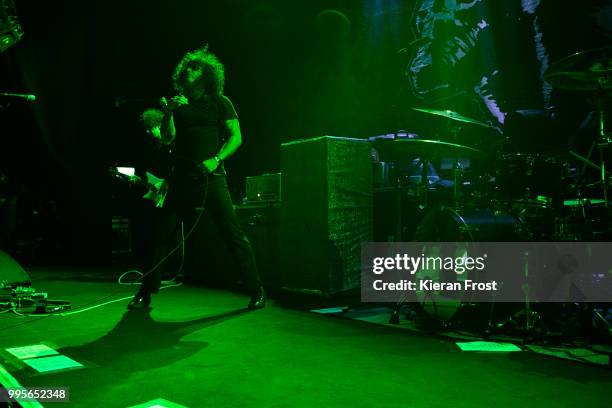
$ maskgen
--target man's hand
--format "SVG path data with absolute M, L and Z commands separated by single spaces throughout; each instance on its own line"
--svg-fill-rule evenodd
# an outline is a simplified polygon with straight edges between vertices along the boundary
M 215 171 L 219 165 L 220 163 L 219 161 L 214 158 L 204 160 L 203 165 L 204 167 L 207 172 L 207 173 L 211 173 Z
M 164 96 L 160 100 L 160 104 L 165 112 L 172 112 L 181 106 L 185 105 L 189 103 L 188 99 L 183 95 L 177 95 L 168 101 Z

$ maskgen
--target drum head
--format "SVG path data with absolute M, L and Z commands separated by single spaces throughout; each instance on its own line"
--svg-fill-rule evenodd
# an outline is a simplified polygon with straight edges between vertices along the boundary
M 424 257 L 434 257 L 443 259 L 450 258 L 456 259 L 464 257 L 473 252 L 478 242 L 492 242 L 515 241 L 520 240 L 521 232 L 520 220 L 509 215 L 491 210 L 475 210 L 467 212 L 457 212 L 450 210 L 432 210 L 423 219 L 417 228 L 413 241 L 429 243 L 422 248 Z M 428 281 L 439 282 L 443 288 L 432 285 L 418 286 L 415 295 L 422 308 L 423 312 L 433 319 L 439 322 L 448 322 L 454 319 L 462 305 L 485 300 L 463 290 L 463 281 L 468 279 L 475 280 L 483 280 L 482 272 L 475 269 L 461 274 L 445 270 L 435 263 L 416 272 L 415 276 L 419 282 Z M 454 244 L 436 245 L 437 242 L 453 243 Z

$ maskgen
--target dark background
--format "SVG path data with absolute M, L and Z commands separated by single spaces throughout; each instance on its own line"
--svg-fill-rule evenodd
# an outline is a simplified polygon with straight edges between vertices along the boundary
M 235 200 L 243 195 L 244 176 L 279 170 L 279 145 L 284 142 L 327 134 L 354 137 L 367 137 L 405 129 L 429 136 L 431 119 L 409 110 L 427 102 L 414 98 L 405 77 L 413 33 L 410 18 L 415 0 L 240 0 L 206 1 L 109 0 L 36 2 L 15 0 L 18 16 L 25 34 L 22 40 L 0 56 L 0 90 L 37 94 L 35 104 L 0 101 L 0 158 L 3 168 L 20 191 L 20 212 L 35 211 L 39 221 L 24 216 L 19 227 L 22 235 L 42 222 L 50 256 L 56 262 L 98 263 L 108 258 L 111 208 L 107 168 L 114 163 L 129 165 L 136 162 L 144 149 L 137 115 L 163 95 L 172 96 L 170 77 L 176 63 L 185 52 L 207 43 L 226 66 L 226 93 L 233 101 L 240 116 L 245 145 L 227 165 Z M 536 90 L 541 83 L 533 64 L 535 54 L 532 35 L 521 28 L 520 0 L 505 2 L 489 1 L 481 10 L 497 29 L 491 55 L 500 55 L 500 64 L 508 73 L 501 95 L 507 109 L 538 106 Z M 572 52 L 610 42 L 593 24 L 591 10 L 606 2 L 562 2 L 545 0 L 540 21 L 553 61 Z M 579 109 L 589 109 L 585 95 L 571 97 Z M 531 91 L 515 96 L 510 91 L 527 82 Z

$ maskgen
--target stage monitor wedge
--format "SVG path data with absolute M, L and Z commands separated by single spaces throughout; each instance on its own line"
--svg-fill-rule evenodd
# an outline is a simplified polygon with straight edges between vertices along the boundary
M 15 284 L 19 284 L 19 286 L 28 286 L 31 282 L 30 278 L 26 271 L 9 255 L 0 249 L 0 288 L 5 287 L 9 287 Z

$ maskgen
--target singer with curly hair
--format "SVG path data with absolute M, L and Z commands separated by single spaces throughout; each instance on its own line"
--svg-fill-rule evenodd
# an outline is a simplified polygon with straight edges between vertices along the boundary
M 202 211 L 207 212 L 215 223 L 222 238 L 240 270 L 251 296 L 248 307 L 254 309 L 265 307 L 266 297 L 260 281 L 252 248 L 236 216 L 229 192 L 223 162 L 237 151 L 242 142 L 238 116 L 232 103 L 224 94 L 225 73 L 223 63 L 205 46 L 185 54 L 178 64 L 172 78 L 174 87 L 178 94 L 169 101 L 162 99 L 165 114 L 162 124 L 162 137 L 173 141 L 172 158 L 172 169 L 168 177 L 169 186 L 164 209 L 176 215 L 183 224 L 186 258 L 197 254 L 197 245 L 190 235 L 199 220 Z M 159 292 L 160 282 L 159 269 L 153 266 L 151 272 L 145 271 L 140 289 L 129 304 L 130 310 L 150 305 L 151 294 Z M 156 235 L 169 234 L 162 225 Z

